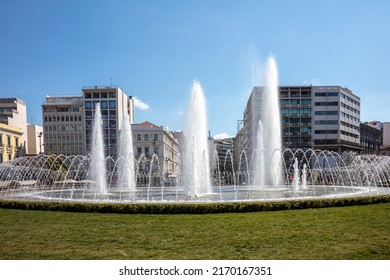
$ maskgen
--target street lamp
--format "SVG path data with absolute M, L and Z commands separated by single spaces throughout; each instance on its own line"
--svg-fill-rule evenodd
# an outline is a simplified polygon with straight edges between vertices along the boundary
M 41 141 L 42 141 L 41 137 L 42 139 L 43 132 L 38 132 L 39 144 L 39 154 L 43 153 L 42 152 L 41 149 L 42 145 Z

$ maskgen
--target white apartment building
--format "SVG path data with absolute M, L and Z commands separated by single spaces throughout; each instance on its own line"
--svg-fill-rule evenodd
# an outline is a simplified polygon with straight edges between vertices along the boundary
M 312 107 L 314 112 L 313 119 L 313 127 L 314 133 L 313 137 L 314 143 L 314 148 L 332 150 L 340 153 L 347 150 L 360 151 L 360 98 L 350 90 L 346 88 L 338 86 L 315 86 L 313 89 L 313 96 Z
M 163 173 L 164 178 L 172 177 L 176 177 L 178 173 L 179 159 L 179 144 L 172 134 L 165 127 L 156 125 L 146 121 L 141 123 L 132 125 L 133 145 L 135 157 L 138 159 L 144 155 L 147 160 L 147 166 L 140 166 L 140 171 L 147 171 L 151 168 L 150 164 L 153 154 L 157 155 L 160 169 Z M 142 170 L 146 168 L 148 170 Z

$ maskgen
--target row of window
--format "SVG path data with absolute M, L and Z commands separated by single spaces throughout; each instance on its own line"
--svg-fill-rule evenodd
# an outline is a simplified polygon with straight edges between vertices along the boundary
M 101 109 L 108 109 L 108 108 L 112 109 L 116 109 L 117 105 L 115 100 L 110 100 L 108 101 L 100 101 L 102 102 L 96 101 L 85 101 L 85 108 L 88 109 L 96 108 L 96 106 L 99 102 L 100 104 Z
M 357 114 L 360 114 L 359 110 L 355 109 L 356 108 L 351 107 L 346 104 L 342 102 L 341 103 L 341 107 L 345 108 Z
M 95 98 L 116 98 L 116 92 L 87 92 L 85 93 L 85 97 L 86 99 Z
M 7 144 L 8 146 L 12 146 L 11 141 L 11 136 L 9 135 L 6 136 L 7 140 Z M 15 137 L 15 146 L 18 147 L 19 145 L 19 138 L 17 137 Z M 3 142 L 3 136 L 4 135 L 0 134 L 0 144 L 4 143 Z
M 4 160 L 3 155 L 4 154 L 0 153 L 0 162 L 1 164 Z M 12 160 L 12 154 L 8 154 L 8 161 Z
M 143 141 L 149 141 L 149 134 L 144 134 L 143 137 Z M 142 134 L 137 134 L 136 136 L 136 140 L 138 141 L 142 141 Z M 158 141 L 158 134 L 153 134 L 153 141 Z M 151 139 L 151 134 L 150 137 Z
M 82 131 L 82 126 L 81 124 L 75 125 L 77 124 L 63 124 L 61 125 L 45 125 L 44 128 L 45 132 L 52 132 L 69 131 Z
M 293 108 L 291 109 L 281 109 L 281 114 L 284 115 L 304 115 L 311 114 L 311 108 Z
M 311 90 L 301 90 L 303 91 L 295 90 L 288 91 L 284 90 L 281 90 L 280 95 L 282 97 L 290 97 L 294 98 L 301 97 L 311 97 Z
M 65 122 L 82 121 L 82 117 L 80 116 L 45 116 L 44 119 L 45 122 Z
M 46 107 L 42 109 L 44 110 L 42 111 L 47 112 L 64 112 L 62 113 L 71 112 L 80 112 L 80 107 L 50 107 Z
M 342 93 L 341 92 L 341 97 L 346 100 L 356 105 L 360 106 L 360 102 L 357 101 L 349 97 Z
M 335 124 L 337 125 L 338 124 L 338 120 L 316 120 L 315 123 L 315 125 L 335 125 Z
M 45 134 L 45 141 L 49 141 L 53 140 L 62 141 L 60 140 L 67 141 L 82 141 L 82 135 L 80 134 Z
M 339 104 L 339 102 L 335 101 L 333 102 L 315 102 L 315 106 L 338 106 Z
M 139 156 L 143 154 L 147 156 L 150 154 L 150 150 L 149 147 L 144 147 L 142 150 L 142 147 L 137 147 L 137 156 Z M 159 147 L 154 147 L 154 154 L 158 155 L 159 153 Z
M 338 130 L 315 130 L 315 134 L 338 134 Z
M 280 104 L 281 106 L 290 105 L 311 105 L 311 99 L 282 99 L 280 100 Z
M 360 122 L 360 119 L 355 117 L 343 112 L 341 112 L 341 116 L 342 116 L 348 119 L 352 120 L 356 122 Z
M 288 124 L 292 125 L 296 124 L 309 125 L 311 124 L 311 118 L 282 118 L 282 124 Z
M 339 111 L 317 111 L 316 110 L 315 115 L 321 115 L 319 116 L 324 115 L 339 115 Z
M 347 136 L 358 139 L 360 137 L 358 135 L 348 132 L 341 130 L 341 134 Z
M 349 123 L 347 123 L 343 121 L 341 121 L 341 125 L 346 126 L 346 127 L 354 129 L 358 131 L 360 130 L 360 127 L 353 125 Z
M 315 96 L 318 97 L 322 97 L 329 96 L 327 97 L 334 96 L 338 96 L 338 92 L 315 92 Z

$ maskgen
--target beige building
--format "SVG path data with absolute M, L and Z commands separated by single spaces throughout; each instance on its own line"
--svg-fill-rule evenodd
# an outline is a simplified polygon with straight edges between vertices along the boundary
M 46 102 L 42 106 L 44 143 L 45 143 L 44 149 L 38 147 L 37 151 L 43 151 L 46 153 L 63 154 L 67 155 L 78 154 L 85 154 L 84 139 L 83 105 L 83 100 L 81 96 L 46 96 Z
M 19 156 L 26 155 L 24 154 L 28 153 L 27 146 L 27 114 L 26 105 L 24 101 L 18 98 L 0 98 L 0 123 L 2 123 L 15 128 L 20 128 L 22 132 L 22 136 L 18 140 L 18 150 L 17 152 Z
M 131 124 L 134 120 L 134 101 L 120 88 L 116 86 L 94 86 L 90 87 L 82 87 L 82 96 L 46 96 L 46 103 L 42 105 L 45 149 L 45 153 L 50 153 L 70 155 L 85 155 L 91 152 L 94 112 L 96 104 L 100 103 L 103 125 L 103 132 L 105 151 L 105 155 L 116 158 L 119 132 L 122 127 L 123 117 L 125 112 L 129 114 Z
M 27 124 L 27 135 L 28 151 L 28 155 L 36 155 L 42 153 L 44 153 L 44 145 L 43 128 L 40 126 L 31 124 Z
M 178 142 L 171 133 L 164 127 L 155 125 L 146 121 L 141 123 L 132 125 L 133 141 L 133 145 L 135 157 L 138 159 L 143 156 L 149 161 L 149 166 L 145 167 L 150 169 L 150 161 L 155 153 L 158 157 L 160 169 L 163 173 L 164 178 L 172 177 L 176 177 L 178 173 L 179 157 L 179 146 Z
M 23 133 L 21 129 L 22 128 L 18 128 L 1 123 L 0 124 L 0 163 L 11 160 L 19 156 L 18 153 L 18 148 L 23 138 Z

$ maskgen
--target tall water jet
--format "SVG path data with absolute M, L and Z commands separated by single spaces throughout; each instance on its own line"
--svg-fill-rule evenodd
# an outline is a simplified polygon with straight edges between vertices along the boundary
M 119 161 L 118 165 L 118 189 L 124 191 L 135 191 L 135 175 L 134 156 L 132 135 L 131 128 L 130 119 L 128 114 L 126 110 L 123 116 L 123 121 L 119 141 L 118 157 Z
M 190 104 L 185 125 L 184 132 L 185 151 L 183 157 L 183 165 L 182 169 L 183 175 L 183 183 L 191 195 L 199 195 L 212 192 L 211 191 L 210 167 L 207 130 L 207 125 L 206 102 L 202 87 L 197 81 L 194 81 L 192 87 Z
M 257 161 L 255 173 L 255 181 L 264 185 L 277 185 L 281 183 L 282 179 L 282 173 L 281 162 L 282 158 L 281 129 L 280 107 L 279 102 L 278 75 L 275 59 L 271 56 L 267 62 L 263 80 L 264 86 L 262 92 L 262 99 L 260 117 L 261 123 L 258 127 L 259 132 L 262 134 L 257 136 Z
M 103 194 L 107 193 L 106 172 L 106 165 L 105 160 L 103 136 L 102 127 L 102 119 L 100 107 L 100 103 L 98 103 L 95 108 L 93 127 L 92 139 L 91 162 L 90 177 L 94 182 L 93 184 L 96 192 Z

